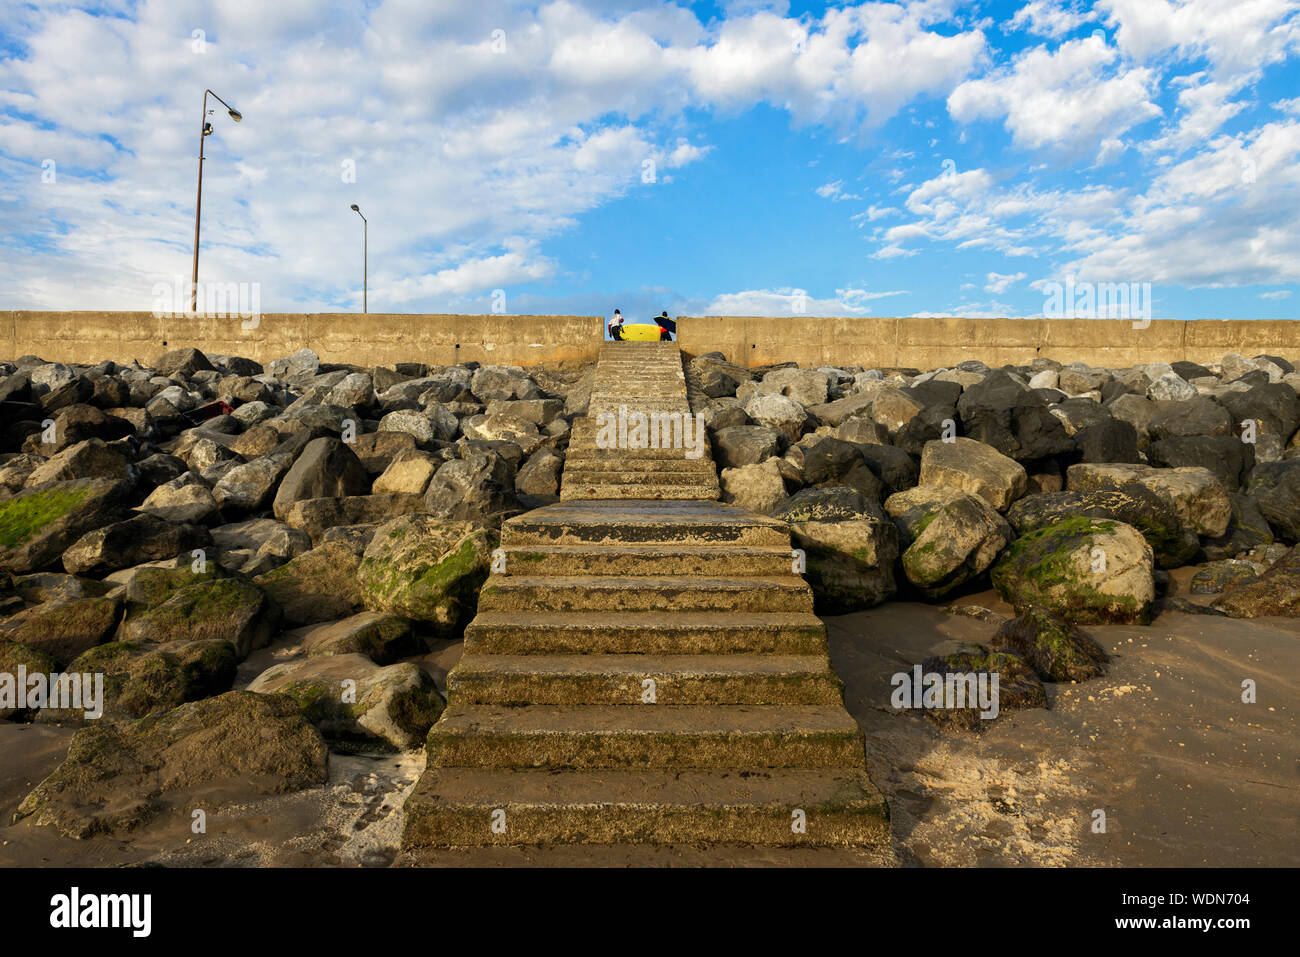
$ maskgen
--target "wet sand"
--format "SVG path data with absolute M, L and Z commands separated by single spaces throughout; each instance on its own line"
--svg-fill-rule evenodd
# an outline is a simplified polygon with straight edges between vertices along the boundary
M 961 641 L 987 641 L 995 626 L 916 602 L 891 602 L 877 609 L 827 619 L 833 663 L 845 683 L 847 705 L 864 729 L 871 775 L 891 803 L 893 847 L 885 851 L 747 848 L 500 848 L 400 853 L 401 803 L 423 768 L 422 752 L 380 758 L 332 755 L 329 785 L 298 794 L 233 804 L 208 814 L 207 834 L 191 834 L 189 820 L 160 820 L 124 836 L 76 841 L 28 824 L 0 827 L 0 866 L 161 864 L 175 866 L 526 866 L 530 865 L 925 866 L 1298 866 L 1300 857 L 1300 620 L 1286 619 L 1239 620 L 1169 612 L 1150 626 L 1092 626 L 1087 629 L 1114 658 L 1105 677 L 1080 684 L 1047 686 L 1050 709 L 1004 714 L 982 734 L 942 731 L 920 714 L 892 710 L 890 676 Z M 8 821 L 27 790 L 60 763 L 73 730 L 0 721 L 0 821 Z M 448 643 L 422 660 L 439 683 L 459 655 L 459 643 Z M 241 672 L 241 678 L 295 653 L 288 635 Z M 954 600 L 1012 614 L 994 593 L 982 591 Z M 1241 702 L 1243 679 L 1257 682 L 1258 703 Z M 1094 810 L 1106 812 L 1106 833 L 1093 832 Z M 1195 569 L 1175 573 L 1176 589 Z

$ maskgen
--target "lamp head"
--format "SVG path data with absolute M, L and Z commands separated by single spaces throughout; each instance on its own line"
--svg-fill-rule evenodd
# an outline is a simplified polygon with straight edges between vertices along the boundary
M 360 212 L 359 207 L 357 204 L 352 204 L 350 208 L 354 211 Z
M 242 114 L 237 110 L 232 108 L 228 110 L 228 111 L 231 118 L 236 122 L 240 122 L 242 119 Z

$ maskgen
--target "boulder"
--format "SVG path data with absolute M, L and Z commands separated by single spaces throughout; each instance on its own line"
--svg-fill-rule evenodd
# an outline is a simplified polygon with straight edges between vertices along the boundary
M 972 494 L 939 486 L 922 486 L 887 498 L 885 507 L 900 529 L 903 547 L 902 566 L 908 580 L 931 598 L 938 598 L 986 571 L 1012 538 L 1010 526 L 986 501 Z
M 1213 608 L 1235 618 L 1251 618 L 1267 616 L 1300 616 L 1300 546 L 1296 546 L 1285 556 L 1277 561 L 1253 582 L 1242 582 L 1228 586 L 1220 597 L 1211 604 Z
M 276 568 L 253 579 L 281 608 L 285 621 L 294 626 L 338 619 L 351 615 L 361 607 L 361 590 L 356 578 L 360 559 L 351 548 L 341 543 L 321 544 Z
M 263 510 L 271 503 L 281 482 L 294 463 L 292 455 L 282 453 L 264 455 L 233 467 L 218 480 L 212 491 L 212 496 L 223 510 L 248 513 Z
M 1226 532 L 1232 513 L 1231 501 L 1223 484 L 1206 468 L 1159 469 L 1140 465 L 1111 465 L 1077 464 L 1067 469 L 1067 488 L 1072 491 L 1085 491 L 1122 486 L 1133 481 L 1142 485 L 1173 507 L 1181 522 L 1199 535 L 1217 539 Z
M 765 514 L 770 514 L 779 508 L 788 498 L 781 471 L 774 458 L 761 463 L 723 469 L 720 476 L 721 500 L 727 503 Z
M 803 447 L 803 473 L 805 483 L 810 486 L 847 486 L 855 489 L 872 501 L 880 501 L 882 489 L 881 482 L 871 468 L 859 447 L 853 443 L 826 436 Z
M 396 493 L 423 495 L 442 460 L 427 452 L 412 447 L 397 453 L 383 472 L 373 483 L 372 491 L 377 494 Z
M 357 574 L 365 608 L 428 623 L 442 636 L 455 636 L 474 613 L 479 590 L 487 576 L 494 541 L 485 530 L 465 522 L 450 522 L 425 515 L 408 515 L 386 523 L 378 528 L 366 549 Z
M 108 640 L 116 629 L 121 616 L 121 601 L 115 597 L 101 596 L 66 600 L 47 601 L 19 612 L 0 622 L 0 636 L 48 657 L 61 665 L 65 665 L 86 651 Z
M 1002 454 L 1018 461 L 1038 459 L 1069 453 L 1074 447 L 1061 422 L 1050 412 L 1042 398 L 1028 390 L 1004 369 L 992 372 L 981 382 L 965 389 L 957 403 L 957 410 L 966 436 L 990 446 Z
M 1043 607 L 1031 605 L 1017 617 L 1002 624 L 988 646 L 999 651 L 1010 651 L 1030 665 L 1044 682 L 1077 682 L 1101 676 L 1109 656 L 1094 639 L 1062 617 Z
M 310 499 L 294 502 L 284 513 L 284 522 L 292 528 L 306 533 L 311 542 L 319 544 L 327 532 L 333 527 L 360 524 L 376 524 L 407 514 L 427 511 L 424 497 L 416 494 L 402 493 L 383 493 L 335 498 Z
M 1003 598 L 1019 611 L 1039 604 L 1071 621 L 1084 623 L 1095 622 L 1148 623 L 1155 594 L 1153 550 L 1134 527 L 1110 520 L 1078 517 L 1066 519 L 1017 538 L 992 568 L 991 581 Z
M 228 642 L 220 640 L 172 642 L 162 645 L 151 642 L 116 641 L 99 645 L 82 654 L 67 666 L 67 672 L 75 674 L 104 674 L 103 716 L 111 720 L 129 720 L 172 709 L 185 703 L 211 697 L 229 690 L 235 678 L 238 664 L 234 647 Z M 41 719 L 78 723 L 84 719 L 84 710 L 58 711 L 46 708 Z
M 144 513 L 88 532 L 67 548 L 63 556 L 63 567 L 71 574 L 103 574 L 130 566 L 182 557 L 188 560 L 193 550 L 205 548 L 212 543 L 211 535 L 203 526 L 175 523 Z
M 1074 516 L 1115 520 L 1132 526 L 1140 532 L 1152 548 L 1159 568 L 1175 568 L 1187 564 L 1195 556 L 1199 545 L 1196 533 L 1184 524 L 1170 503 L 1136 482 L 1120 486 L 1037 494 L 1020 499 L 1007 511 L 1007 518 L 1017 535 L 1024 535 Z
M 470 391 L 478 401 L 485 403 L 494 400 L 536 399 L 542 397 L 539 387 L 522 368 L 511 366 L 497 366 L 487 365 L 477 369 L 473 374 L 470 386 Z
M 515 483 L 516 490 L 521 494 L 537 496 L 555 496 L 559 494 L 560 481 L 564 465 L 564 458 L 549 448 L 543 447 L 534 452 L 517 472 Z
M 938 485 L 972 493 L 982 498 L 998 511 L 1004 511 L 1019 497 L 1025 493 L 1027 485 L 1027 473 L 1022 465 L 983 443 L 957 436 L 951 441 L 936 440 L 926 443 L 921 460 L 920 485 Z
M 281 518 L 289 505 L 300 500 L 365 494 L 370 491 L 370 477 L 356 456 L 346 444 L 335 438 L 323 437 L 309 442 L 282 480 L 273 500 L 273 510 L 277 518 Z
M 339 654 L 277 664 L 261 674 L 249 686 L 249 692 L 284 695 L 294 701 L 304 715 L 338 751 L 392 751 L 419 748 L 443 709 L 443 702 L 432 679 L 412 662 L 381 667 L 360 654 Z
M 219 505 L 212 492 L 205 483 L 191 472 L 157 487 L 138 508 L 137 510 L 169 522 L 195 524 L 204 524 L 216 518 L 219 511 Z
M 1035 671 L 1017 655 L 991 650 L 981 645 L 967 644 L 958 651 L 926 658 L 919 665 L 922 675 L 939 674 L 946 685 L 942 693 L 944 706 L 924 709 L 925 717 L 945 730 L 980 732 L 1007 713 L 1033 708 L 1047 708 L 1048 704 L 1045 690 Z M 957 707 L 962 701 L 956 697 L 958 689 L 954 683 L 953 699 L 948 701 L 947 680 L 949 675 L 955 676 L 955 681 L 970 677 L 990 683 L 995 674 L 998 681 L 997 718 L 982 718 L 980 706 Z M 965 683 L 964 688 L 968 694 L 969 685 Z
M 282 794 L 326 783 L 328 750 L 319 733 L 304 719 L 294 701 L 282 696 L 233 691 L 127 724 L 91 722 L 76 733 L 63 763 L 22 800 L 14 819 L 54 827 L 65 836 L 79 839 L 131 830 L 174 807 L 179 814 L 196 796 L 208 810 L 221 805 L 220 793 Z
M 711 437 L 713 457 L 721 469 L 738 468 L 759 463 L 780 453 L 782 433 L 763 425 L 725 426 L 712 432 Z
M 55 564 L 70 545 L 95 528 L 117 521 L 123 514 L 129 485 L 110 479 L 92 478 L 53 483 L 30 487 L 11 497 L 0 501 L 0 569 L 19 574 L 47 568 Z
M 781 395 L 764 394 L 755 392 L 745 400 L 744 410 L 749 417 L 761 426 L 765 426 L 774 430 L 790 442 L 796 442 L 804 432 L 809 418 L 803 407 L 796 401 Z
M 861 493 L 851 488 L 842 486 L 804 489 L 797 492 L 782 504 L 772 513 L 774 517 L 790 523 L 815 522 L 839 522 L 867 517 L 878 517 L 883 514 L 878 504 L 865 498 Z
M 822 614 L 841 614 L 878 605 L 897 591 L 893 570 L 900 551 L 896 527 L 877 509 L 876 514 L 839 521 L 813 521 L 792 523 L 791 529 L 794 546 L 805 551 L 805 575 L 813 591 L 816 610 Z
M 267 646 L 278 631 L 281 615 L 278 606 L 259 588 L 251 583 L 237 579 L 195 576 L 201 580 L 176 590 L 160 603 L 131 607 L 117 634 L 120 640 L 161 642 L 219 640 L 229 641 L 242 662 L 252 651 Z
M 482 524 L 495 524 L 508 515 L 523 510 L 514 492 L 514 470 L 504 457 L 494 451 L 471 450 L 465 453 L 464 457 L 444 463 L 433 476 L 425 495 L 425 505 L 431 515 L 444 519 L 476 522 Z
M 303 631 L 303 647 L 309 657 L 351 654 L 360 654 L 381 665 L 393 664 L 402 658 L 424 652 L 425 644 L 413 633 L 410 621 L 399 616 L 369 611 L 364 611 L 341 620 L 319 624 Z

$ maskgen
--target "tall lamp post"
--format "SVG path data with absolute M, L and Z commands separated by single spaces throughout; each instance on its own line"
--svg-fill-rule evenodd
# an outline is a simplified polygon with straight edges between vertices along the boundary
M 201 199 L 205 138 L 212 133 L 213 129 L 207 118 L 209 111 L 206 104 L 209 95 L 221 102 L 226 108 L 233 121 L 238 122 L 242 120 L 242 115 L 213 92 L 205 89 L 202 116 L 195 221 L 191 297 L 191 311 L 196 311 L 197 295 Z
M 352 204 L 350 208 L 357 213 L 363 219 L 363 314 L 368 312 L 367 292 L 368 256 L 368 222 L 360 210 L 358 204 Z

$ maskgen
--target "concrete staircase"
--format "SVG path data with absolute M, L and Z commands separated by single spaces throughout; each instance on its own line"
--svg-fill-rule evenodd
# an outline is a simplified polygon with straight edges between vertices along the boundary
M 501 531 L 506 570 L 491 576 L 480 593 L 478 615 L 466 630 L 463 657 L 448 675 L 448 707 L 428 737 L 428 768 L 405 805 L 406 849 L 508 845 L 728 844 L 862 848 L 889 844 L 888 808 L 866 774 L 862 733 L 843 705 L 842 685 L 830 666 L 824 624 L 812 614 L 812 592 L 794 570 L 788 530 L 782 522 L 707 500 L 708 482 L 651 466 L 663 458 L 620 459 L 621 449 L 592 469 L 572 445 L 564 479 L 567 500 L 508 520 Z M 624 400 L 606 377 L 631 346 L 659 371 L 634 387 L 644 398 L 685 403 L 680 359 L 673 343 L 612 343 L 601 356 L 592 415 Z M 611 491 L 694 490 L 691 495 L 615 499 Z M 632 483 L 627 472 L 671 479 Z
M 702 426 L 699 431 L 698 458 L 687 453 L 683 431 L 672 432 L 675 427 L 696 429 L 687 399 L 687 387 L 679 350 L 674 342 L 608 342 L 601 348 L 587 416 L 574 421 L 562 479 L 561 500 L 618 500 L 622 499 L 717 500 L 718 494 L 717 474 Z M 599 441 L 603 416 L 618 418 L 622 409 L 624 422 L 634 413 L 668 418 L 667 434 L 662 426 L 650 429 L 647 438 L 655 447 L 634 448 L 624 443 L 602 448 Z

